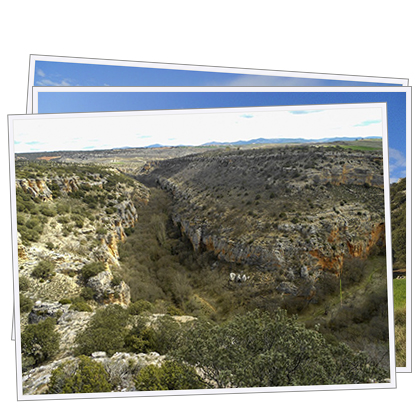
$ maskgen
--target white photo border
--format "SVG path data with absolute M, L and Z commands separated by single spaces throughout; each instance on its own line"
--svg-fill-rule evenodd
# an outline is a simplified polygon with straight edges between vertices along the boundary
M 370 92 L 374 93 L 395 92 L 401 92 L 406 93 L 406 197 L 407 202 L 406 211 L 406 245 L 407 249 L 406 258 L 406 309 L 407 313 L 406 320 L 406 366 L 396 366 L 397 373 L 412 373 L 412 135 L 411 130 L 412 112 L 411 105 L 412 101 L 411 96 L 411 87 L 138 87 L 134 86 L 130 87 L 44 87 L 34 86 L 32 97 L 33 101 L 32 108 L 34 114 L 38 114 L 38 98 L 39 93 L 84 92 L 88 93 L 107 92 L 131 93 L 138 92 L 172 92 L 178 93 L 191 92 L 209 93 L 220 92 L 295 92 L 324 92 L 328 93 L 347 92 Z M 12 339 L 14 339 L 13 331 L 12 333 Z
M 385 222 L 386 243 L 391 244 L 390 196 L 389 183 L 388 141 L 387 124 L 387 103 L 378 103 L 368 104 L 323 105 L 231 108 L 159 111 L 142 111 L 120 112 L 50 114 L 16 115 L 8 115 L 9 140 L 10 180 L 13 266 L 14 282 L 14 303 L 15 319 L 20 319 L 19 304 L 17 233 L 15 179 L 14 122 L 18 120 L 69 118 L 84 118 L 107 117 L 114 118 L 130 116 L 163 115 L 248 112 L 283 111 L 301 109 L 306 110 L 352 108 L 381 108 L 382 116 L 382 136 L 384 180 Z M 74 399 L 79 398 L 105 398 L 145 396 L 182 395 L 207 394 L 273 392 L 339 390 L 362 389 L 383 389 L 396 388 L 394 324 L 393 299 L 388 298 L 392 292 L 393 283 L 392 272 L 392 247 L 387 245 L 386 250 L 389 343 L 390 369 L 390 381 L 386 383 L 374 384 L 350 384 L 342 385 L 256 388 L 242 388 L 207 390 L 153 391 L 122 393 L 111 393 L 50 395 L 46 394 L 40 395 L 24 395 L 22 388 L 22 372 L 20 322 L 16 326 L 16 363 L 18 400 Z
M 43 55 L 30 54 L 29 66 L 27 100 L 27 113 L 32 114 L 32 87 L 34 86 L 35 74 L 35 66 L 37 61 L 43 61 L 67 63 L 90 64 L 129 67 L 174 70 L 180 70 L 206 72 L 221 73 L 231 73 L 245 75 L 268 76 L 287 77 L 307 79 L 314 79 L 337 80 L 353 82 L 395 84 L 404 86 L 408 86 L 410 80 L 403 78 L 394 78 L 363 76 L 341 75 L 334 74 L 291 71 L 251 69 L 241 68 L 195 65 L 178 64 L 170 63 L 160 63 L 122 60 L 85 58 Z

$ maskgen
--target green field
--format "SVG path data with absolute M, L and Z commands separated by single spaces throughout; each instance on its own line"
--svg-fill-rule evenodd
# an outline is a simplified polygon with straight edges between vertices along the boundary
M 399 367 L 406 367 L 406 279 L 404 278 L 402 279 L 394 279 L 393 282 L 394 304 L 395 337 L 396 361 L 396 365 Z
M 378 147 L 363 146 L 355 145 L 340 145 L 339 147 L 345 148 L 346 149 L 350 149 L 360 151 L 371 151 L 378 150 Z
M 402 279 L 394 279 L 393 282 L 394 304 L 394 309 L 405 308 L 406 304 L 406 279 L 404 278 Z

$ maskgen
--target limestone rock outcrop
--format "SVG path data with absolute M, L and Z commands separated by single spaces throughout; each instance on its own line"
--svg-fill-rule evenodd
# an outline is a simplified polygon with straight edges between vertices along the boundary
M 110 376 L 110 383 L 116 384 L 115 391 L 122 392 L 130 392 L 135 391 L 134 378 L 136 373 L 148 365 L 159 365 L 165 360 L 165 356 L 162 356 L 157 353 L 151 353 L 147 354 L 141 353 L 136 354 L 130 353 L 116 353 L 111 357 L 107 357 L 106 353 L 97 351 L 91 357 L 92 360 L 103 365 Z M 64 363 L 77 365 L 78 359 L 73 356 L 68 356 L 33 369 L 25 373 L 22 379 L 23 393 L 26 395 L 39 395 L 48 392 L 48 385 L 53 371 Z
M 90 278 L 86 281 L 86 285 L 94 290 L 95 294 L 95 299 L 99 302 L 104 304 L 111 303 L 117 303 L 123 306 L 127 306 L 130 302 L 130 289 L 124 281 L 120 281 L 119 284 L 116 284 L 111 271 L 106 270 Z

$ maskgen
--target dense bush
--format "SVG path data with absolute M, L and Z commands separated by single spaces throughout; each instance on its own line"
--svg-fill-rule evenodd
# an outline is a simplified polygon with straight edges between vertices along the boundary
M 76 297 L 71 299 L 71 305 L 69 309 L 72 310 L 82 312 L 92 312 L 92 308 L 86 303 L 85 299 L 81 296 L 80 297 Z
M 30 281 L 27 277 L 23 275 L 19 275 L 19 291 L 21 292 L 26 291 L 29 289 L 30 285 Z
M 22 294 L 19 295 L 20 308 L 20 312 L 23 313 L 27 313 L 31 311 L 33 307 L 33 301 L 29 298 Z
M 71 220 L 74 222 L 76 227 L 79 228 L 83 228 L 84 224 L 84 217 L 78 214 L 72 214 L 71 216 Z
M 59 350 L 59 343 L 60 337 L 59 333 L 55 331 L 55 319 L 49 317 L 43 321 L 41 321 L 37 324 L 31 324 L 26 327 L 22 333 L 21 338 L 21 349 L 23 358 L 25 358 L 25 365 L 29 367 L 32 365 L 38 365 L 51 359 Z
M 62 364 L 53 371 L 48 386 L 48 394 L 62 394 L 108 392 L 112 391 L 109 381 L 109 377 L 103 365 L 90 359 L 86 356 L 79 356 L 77 362 L 67 362 Z
M 207 388 L 206 384 L 195 371 L 193 368 L 187 365 L 170 360 L 166 361 L 159 367 L 155 365 L 150 365 L 142 369 L 135 379 L 135 385 L 137 390 L 142 391 L 167 390 L 200 389 Z
M 49 217 L 53 217 L 57 215 L 57 211 L 56 210 L 53 206 L 43 205 L 39 209 L 42 215 Z
M 18 232 L 20 233 L 22 242 L 24 245 L 28 245 L 32 242 L 37 242 L 39 239 L 43 231 L 43 224 L 39 217 L 35 216 L 31 216 L 29 219 L 24 222 L 24 219 L 20 217 L 20 221 L 25 223 L 18 224 Z
M 125 351 L 135 353 L 148 353 L 152 351 L 156 351 L 157 343 L 158 339 L 157 335 L 156 330 L 146 325 L 145 320 L 138 320 L 135 326 L 129 330 L 126 334 L 124 338 L 124 347 Z
M 94 289 L 93 289 L 90 287 L 86 287 L 82 288 L 80 295 L 84 300 L 90 300 L 94 299 L 95 293 Z
M 307 329 L 293 318 L 288 318 L 285 311 L 280 310 L 273 314 L 264 313 L 257 310 L 244 315 L 236 317 L 224 324 L 220 325 L 203 321 L 195 323 L 179 343 L 179 347 L 173 352 L 177 359 L 199 368 L 203 373 L 206 380 L 214 383 L 219 387 L 253 387 L 342 384 L 347 383 L 368 383 L 373 380 L 382 382 L 390 373 L 375 366 L 364 353 L 354 353 L 350 348 L 343 344 L 337 347 L 330 346 L 319 332 Z
M 99 261 L 98 262 L 94 262 L 86 264 L 82 267 L 81 272 L 82 277 L 84 280 L 88 280 L 90 278 L 95 276 L 106 269 L 105 265 L 103 262 Z
M 111 357 L 116 351 L 122 351 L 124 347 L 124 338 L 126 334 L 125 328 L 128 321 L 128 312 L 118 305 L 111 305 L 97 311 L 90 320 L 85 330 L 81 331 L 76 338 L 77 347 L 76 352 L 78 354 L 90 355 L 96 351 L 104 351 Z
M 363 279 L 365 272 L 366 264 L 366 260 L 358 258 L 348 258 L 344 260 L 343 265 L 341 277 L 343 287 L 347 287 L 359 283 Z
M 149 302 L 144 300 L 139 300 L 135 302 L 134 302 L 129 305 L 128 310 L 130 315 L 139 315 L 145 312 L 149 312 L 153 309 L 153 305 Z
M 34 269 L 31 274 L 35 277 L 40 279 L 45 280 L 49 279 L 55 276 L 55 263 L 51 261 L 45 260 L 41 260 Z

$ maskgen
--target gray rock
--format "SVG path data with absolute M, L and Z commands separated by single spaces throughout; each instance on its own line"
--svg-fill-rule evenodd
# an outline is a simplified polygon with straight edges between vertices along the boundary
M 37 301 L 33 308 L 29 314 L 28 319 L 28 324 L 35 324 L 48 318 L 49 317 L 56 317 L 59 313 L 63 311 L 63 305 L 57 302 L 55 303 L 49 303 Z
M 92 353 L 92 358 L 106 358 L 107 356 L 106 352 L 101 351 L 97 351 L 97 352 Z

